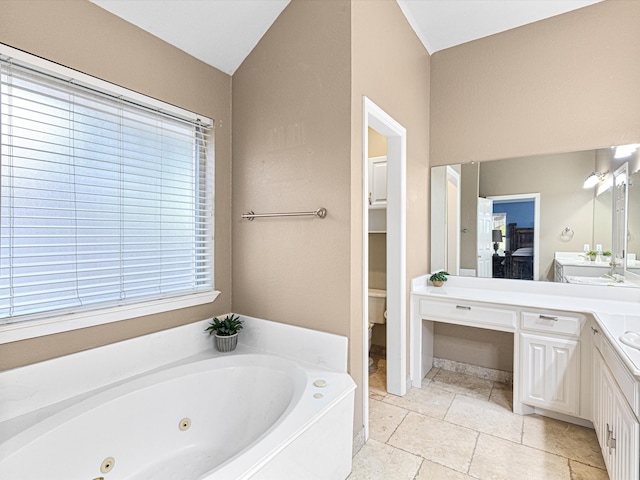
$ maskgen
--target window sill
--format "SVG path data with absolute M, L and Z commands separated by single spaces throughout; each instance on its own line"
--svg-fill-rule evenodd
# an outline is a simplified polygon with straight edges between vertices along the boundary
M 2 344 L 74 330 L 126 320 L 147 315 L 156 314 L 213 302 L 220 293 L 218 290 L 196 294 L 170 298 L 104 309 L 37 320 L 18 322 L 0 326 L 0 344 Z

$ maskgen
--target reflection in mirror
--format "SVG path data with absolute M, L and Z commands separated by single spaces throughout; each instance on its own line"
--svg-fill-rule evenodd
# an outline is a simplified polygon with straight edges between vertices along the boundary
M 636 162 L 636 166 L 630 163 L 630 173 L 627 192 L 628 196 L 627 219 L 627 272 L 637 276 L 640 280 L 640 172 L 638 162 Z
M 549 281 L 567 281 L 567 276 L 597 277 L 610 272 L 609 261 L 602 253 L 612 250 L 612 174 L 622 163 L 629 162 L 631 171 L 637 171 L 637 153 L 625 158 L 615 158 L 615 149 L 609 147 L 595 150 L 507 159 L 432 168 L 432 235 L 438 235 L 437 241 L 431 240 L 432 271 L 441 268 L 458 275 L 515 278 Z M 628 214 L 636 216 L 629 220 L 629 255 L 637 264 L 628 263 L 628 268 L 636 268 L 640 276 L 640 258 L 635 260 L 634 251 L 639 251 L 640 238 L 634 236 L 634 231 L 640 234 L 640 215 L 640 205 L 631 206 L 631 194 Z M 504 201 L 520 196 L 538 196 L 538 218 L 526 218 L 510 211 L 515 206 L 505 206 Z M 460 193 L 455 207 L 460 214 L 453 218 L 454 212 L 444 196 L 447 167 L 460 174 Z M 493 199 L 490 223 L 478 215 L 485 201 L 479 199 Z M 505 234 L 496 255 L 492 234 L 497 228 Z M 583 187 L 586 178 L 598 172 L 596 185 L 590 188 Z M 459 226 L 454 235 L 446 233 L 452 231 L 452 217 Z M 484 265 L 487 251 L 490 257 L 489 274 Z M 640 190 L 633 199 L 640 204 Z M 591 257 L 587 255 L 588 251 L 599 252 Z M 454 237 L 452 243 L 447 235 Z

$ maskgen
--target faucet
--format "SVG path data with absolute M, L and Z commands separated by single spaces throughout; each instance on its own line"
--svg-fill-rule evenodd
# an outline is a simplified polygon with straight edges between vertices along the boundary
M 609 266 L 611 267 L 609 272 L 610 273 L 602 275 L 605 277 L 613 280 L 614 282 L 619 283 L 623 283 L 624 281 L 624 277 L 615 273 L 615 268 L 620 264 L 614 261 L 610 261 Z

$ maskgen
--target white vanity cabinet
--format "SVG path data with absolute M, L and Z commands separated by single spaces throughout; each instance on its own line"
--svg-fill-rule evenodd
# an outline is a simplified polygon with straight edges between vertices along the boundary
M 456 277 L 451 279 L 445 287 L 428 287 L 427 275 L 413 280 L 411 307 L 414 349 L 418 356 L 412 359 L 412 384 L 418 387 L 433 363 L 434 322 L 444 322 L 514 333 L 513 391 L 513 411 L 519 414 L 537 413 L 583 425 L 593 422 L 608 472 L 611 480 L 640 480 L 640 356 L 617 341 L 626 329 L 637 329 L 638 290 L 593 286 L 588 292 L 594 296 L 582 295 L 583 290 L 574 285 L 562 285 L 540 282 L 528 282 L 521 290 L 515 281 Z M 505 300 L 507 290 L 510 298 Z
M 368 195 L 370 208 L 386 208 L 387 202 L 387 158 L 385 155 L 380 157 L 371 157 L 368 161 L 369 185 L 369 190 Z
M 580 416 L 580 381 L 581 377 L 580 346 L 580 335 L 586 319 L 581 315 L 551 312 L 536 312 L 522 311 L 519 337 L 520 347 L 521 402 L 526 404 L 576 416 Z
M 626 369 L 606 339 L 598 329 L 594 326 L 593 373 L 593 408 L 592 419 L 602 452 L 605 463 L 611 480 L 640 479 L 640 425 L 636 414 L 628 402 L 636 402 L 638 393 L 638 382 Z

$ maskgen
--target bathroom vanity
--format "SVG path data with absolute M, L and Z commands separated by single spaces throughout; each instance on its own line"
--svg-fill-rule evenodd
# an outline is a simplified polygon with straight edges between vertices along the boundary
M 433 365 L 433 336 L 434 321 L 513 333 L 514 345 L 513 374 L 513 410 L 520 415 L 538 413 L 595 428 L 607 469 L 612 480 L 640 479 L 640 337 L 636 348 L 633 337 L 620 341 L 627 331 L 640 331 L 640 289 L 599 286 L 583 287 L 579 285 L 544 282 L 524 282 L 513 280 L 451 277 L 444 287 L 432 287 L 423 275 L 412 281 L 411 306 L 411 325 L 413 336 L 412 383 L 417 386 Z
M 611 271 L 610 262 L 596 260 L 592 261 L 584 257 L 578 252 L 555 252 L 554 259 L 554 281 L 557 282 L 571 283 L 567 277 L 601 277 Z

